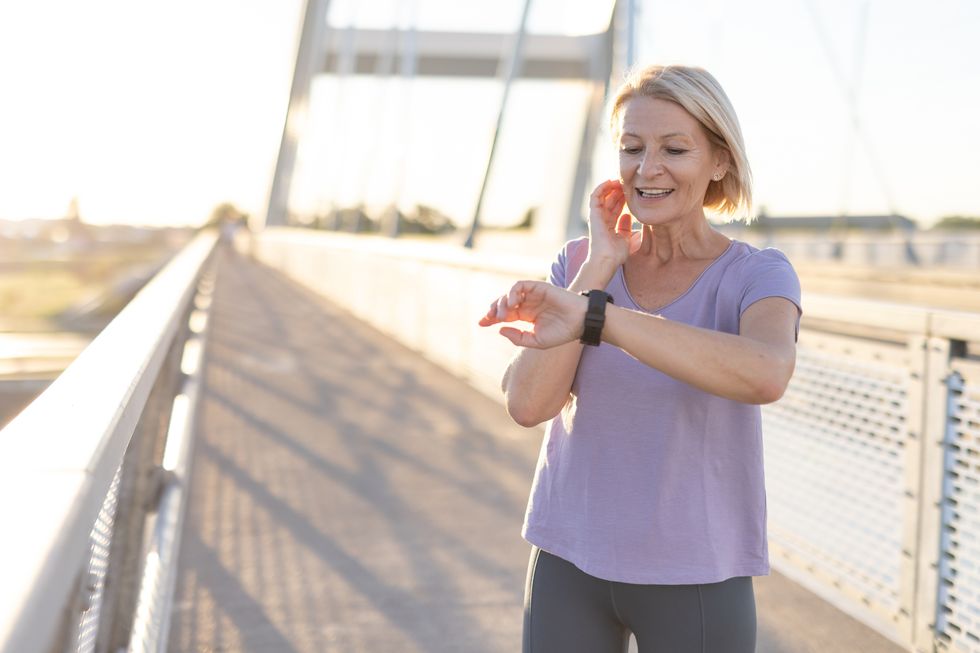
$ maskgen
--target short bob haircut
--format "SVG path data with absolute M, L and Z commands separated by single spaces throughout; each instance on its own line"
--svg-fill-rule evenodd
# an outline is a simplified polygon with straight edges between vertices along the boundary
M 752 200 L 751 175 L 739 122 L 729 99 L 719 83 L 712 75 L 702 68 L 676 65 L 655 65 L 631 70 L 614 98 L 610 116 L 610 126 L 614 139 L 620 138 L 621 116 L 626 103 L 635 96 L 663 99 L 680 105 L 700 123 L 712 145 L 728 152 L 730 157 L 730 168 L 722 180 L 709 182 L 703 203 L 704 207 L 733 216 L 742 208 L 748 213 Z

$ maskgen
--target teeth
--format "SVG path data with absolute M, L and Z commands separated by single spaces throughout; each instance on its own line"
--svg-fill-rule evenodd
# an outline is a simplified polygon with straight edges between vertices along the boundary
M 646 197 L 662 197 L 672 192 L 672 189 L 652 189 L 646 190 L 637 188 L 637 191 L 641 196 Z

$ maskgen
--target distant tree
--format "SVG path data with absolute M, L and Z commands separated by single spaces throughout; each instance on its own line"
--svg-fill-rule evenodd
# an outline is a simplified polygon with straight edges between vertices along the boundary
M 932 228 L 938 230 L 944 229 L 953 230 L 980 229 L 980 217 L 970 217 L 958 216 L 947 216 L 940 219 Z
M 512 229 L 518 230 L 523 229 L 529 229 L 533 228 L 537 213 L 537 207 L 529 207 L 525 213 L 522 222 L 512 227 Z
M 763 205 L 759 207 L 757 215 L 752 220 L 751 218 L 747 220 L 747 228 L 754 232 L 767 232 L 771 230 L 772 226 L 772 220 L 770 217 L 766 206 Z
M 217 227 L 222 224 L 233 223 L 244 223 L 248 215 L 241 211 L 233 204 L 229 202 L 224 202 L 214 207 L 208 220 L 203 226 L 204 228 L 213 227 Z
M 417 204 L 414 218 L 408 218 L 409 221 L 416 223 L 416 228 L 419 233 L 432 234 L 442 234 L 451 232 L 455 230 L 455 226 L 449 217 L 434 207 L 422 204 Z

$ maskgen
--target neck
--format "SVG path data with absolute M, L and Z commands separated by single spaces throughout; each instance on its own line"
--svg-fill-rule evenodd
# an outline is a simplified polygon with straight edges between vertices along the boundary
M 649 225 L 642 225 L 640 247 L 634 256 L 655 258 L 663 265 L 675 259 L 692 260 L 718 257 L 721 247 L 727 247 L 728 239 L 711 227 L 704 215 L 698 220 L 653 226 Z

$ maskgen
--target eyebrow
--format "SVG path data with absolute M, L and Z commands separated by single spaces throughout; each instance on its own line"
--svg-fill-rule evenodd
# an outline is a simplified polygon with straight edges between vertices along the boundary
M 665 140 L 669 138 L 675 137 L 679 137 L 690 138 L 690 135 L 680 132 L 672 132 L 659 136 L 660 140 Z M 631 136 L 636 138 L 640 138 L 639 135 L 632 132 L 624 131 L 620 136 Z

